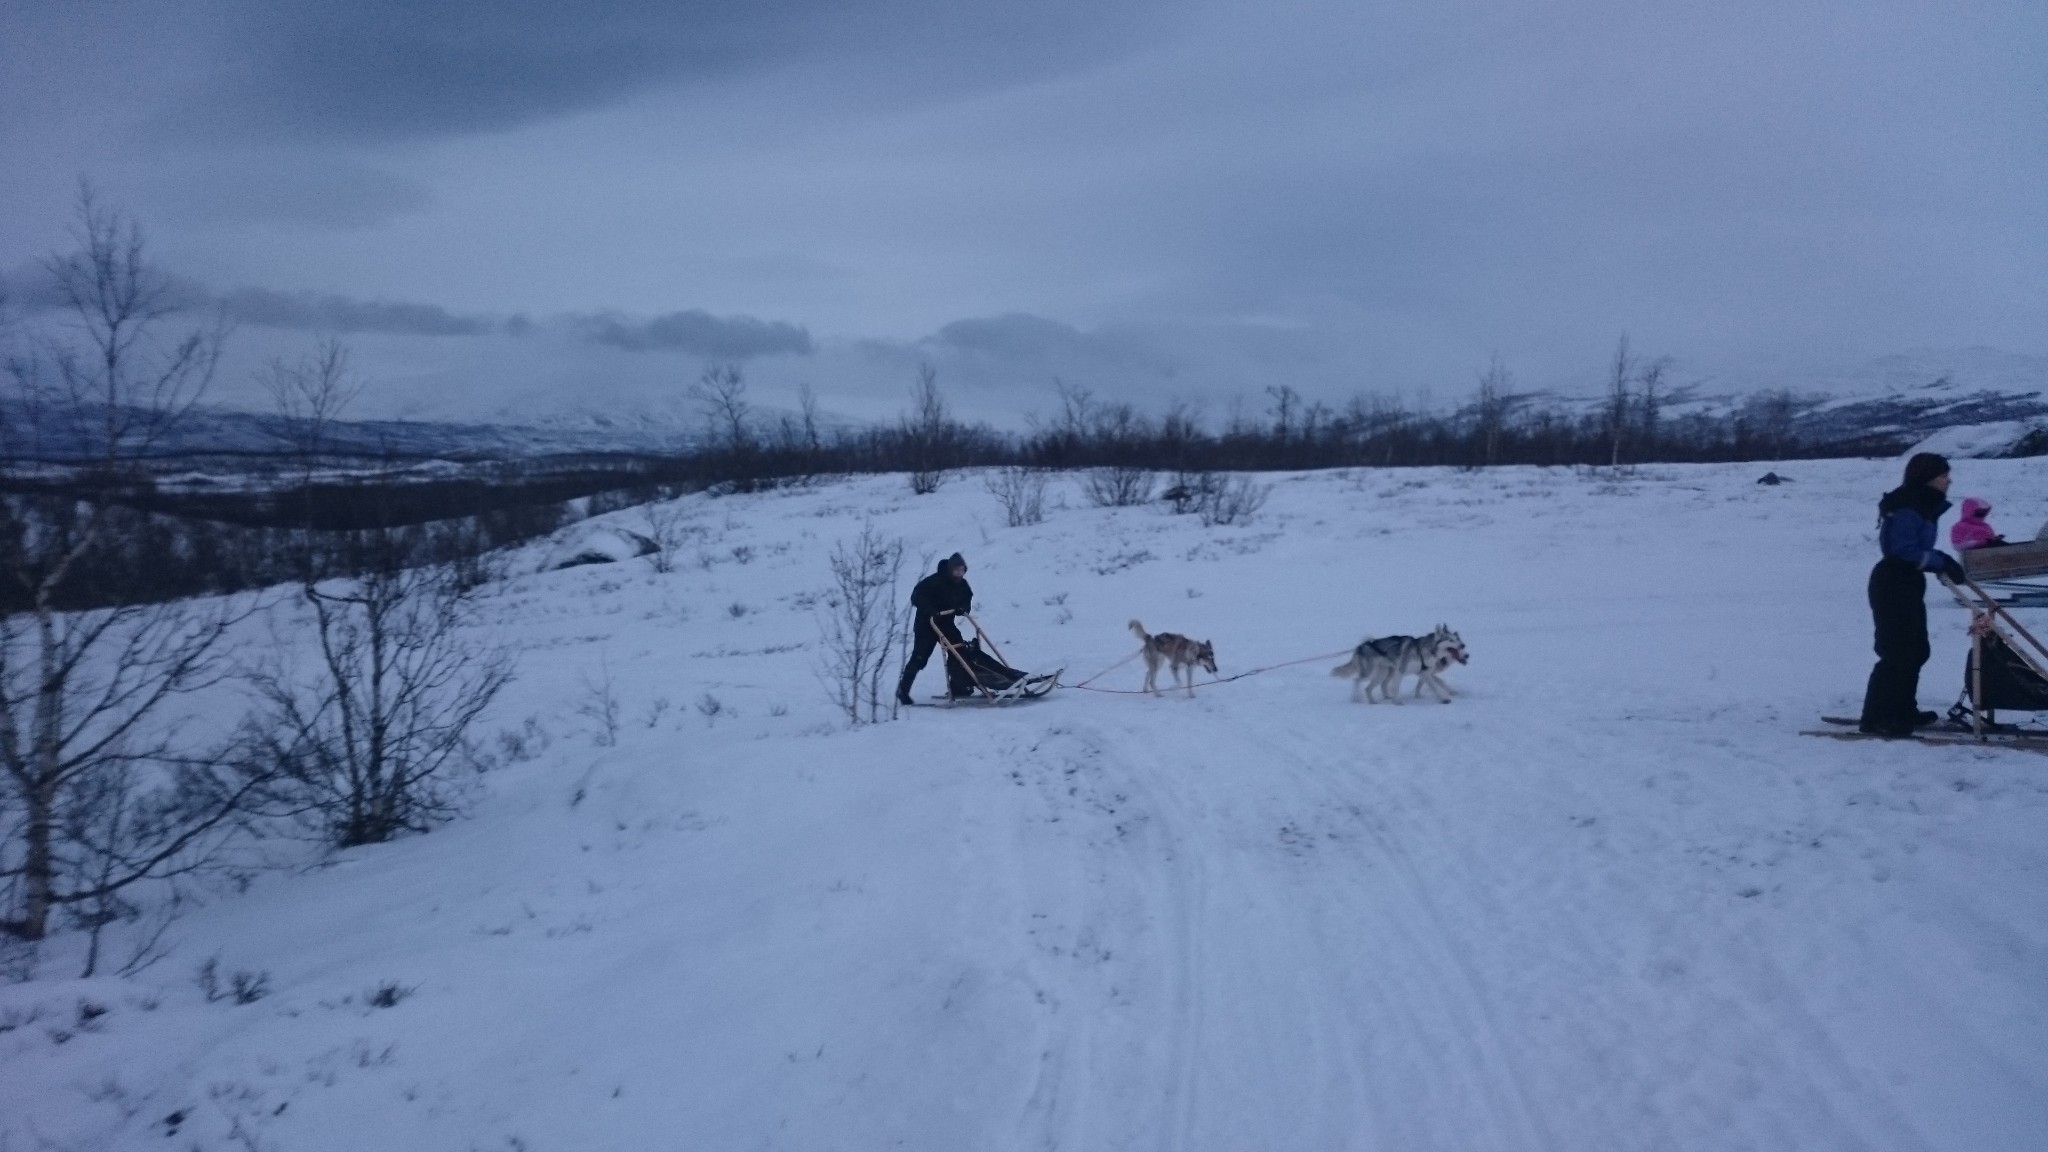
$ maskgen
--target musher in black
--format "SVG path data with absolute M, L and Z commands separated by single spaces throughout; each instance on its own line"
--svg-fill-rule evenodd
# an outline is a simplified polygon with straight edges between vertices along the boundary
M 1935 547 L 1938 521 L 1950 506 L 1945 495 L 1950 483 L 1949 462 L 1935 453 L 1918 453 L 1908 461 L 1901 486 L 1885 495 L 1879 505 L 1881 558 L 1869 575 L 1868 596 L 1875 627 L 1875 650 L 1878 660 L 1870 675 L 1859 726 L 1862 732 L 1900 739 L 1939 719 L 1936 713 L 1917 709 L 1917 686 L 1920 670 L 1930 656 L 1925 598 L 1927 572 L 1960 580 L 1964 574 L 1957 560 Z
M 922 579 L 913 589 L 911 600 L 915 613 L 911 654 L 901 675 L 895 700 L 902 705 L 912 705 L 911 688 L 918 673 L 923 670 L 933 653 L 938 639 L 934 623 L 950 644 L 963 646 L 965 642 L 958 629 L 956 618 L 971 611 L 972 591 L 966 579 L 967 563 L 958 552 L 939 562 L 936 572 Z

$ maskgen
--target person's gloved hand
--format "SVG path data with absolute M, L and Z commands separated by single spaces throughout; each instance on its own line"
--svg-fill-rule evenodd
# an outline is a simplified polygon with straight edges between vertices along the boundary
M 1953 582 L 1960 583 L 1966 580 L 1966 573 L 1961 563 L 1955 558 L 1943 555 L 1943 564 L 1939 571 L 1940 575 Z

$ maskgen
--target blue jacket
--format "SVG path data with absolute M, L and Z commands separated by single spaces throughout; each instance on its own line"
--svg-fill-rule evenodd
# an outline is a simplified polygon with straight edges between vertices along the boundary
M 1924 572 L 1944 572 L 1957 563 L 1954 559 L 1936 547 L 1939 519 L 1951 506 L 1940 493 L 1924 485 L 1896 488 L 1880 501 L 1880 548 L 1885 559 L 1904 563 Z

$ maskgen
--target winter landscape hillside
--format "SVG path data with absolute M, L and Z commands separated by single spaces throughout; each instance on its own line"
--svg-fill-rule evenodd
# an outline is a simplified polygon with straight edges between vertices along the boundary
M 1069 1149 L 2026 1150 L 2048 1143 L 2048 761 L 2028 751 L 1825 741 L 1798 734 L 1860 696 L 1871 643 L 1862 585 L 1874 551 L 1874 499 L 1897 479 L 1892 459 L 1777 464 L 1790 484 L 1757 486 L 1761 465 L 1372 470 L 1271 475 L 1271 499 L 1248 523 L 1210 528 L 1161 506 L 1097 509 L 1057 479 L 1044 523 L 1015 528 L 973 475 L 919 497 L 896 475 L 677 502 L 692 544 L 670 572 L 643 557 L 543 571 L 555 543 L 521 548 L 480 596 L 479 637 L 517 650 L 517 678 L 483 718 L 498 763 L 470 789 L 466 816 L 424 835 L 339 852 L 272 842 L 268 869 L 214 888 L 169 930 L 170 957 L 135 976 L 76 980 L 78 934 L 52 937 L 33 982 L 0 986 L 0 1149 Z M 931 558 L 965 552 L 981 618 L 1013 662 L 1078 681 L 1131 655 L 1128 619 L 1214 641 L 1225 676 L 1449 622 L 1471 648 L 1454 704 L 1353 705 L 1328 656 L 1178 696 L 1136 696 L 1137 664 L 1017 708 L 917 707 L 893 722 L 849 727 L 819 679 L 828 552 L 867 526 L 908 543 L 900 597 Z M 2028 537 L 2048 513 L 2048 460 L 1961 463 L 1955 492 L 1992 496 L 2006 531 Z M 1922 705 L 1944 707 L 1960 684 L 1964 616 L 1930 598 L 1935 644 Z M 208 996 L 195 976 L 206 962 L 264 982 L 259 997 Z M 242 701 L 223 684 L 200 716 L 232 716 Z M 260 614 L 242 626 L 245 646 L 271 637 Z

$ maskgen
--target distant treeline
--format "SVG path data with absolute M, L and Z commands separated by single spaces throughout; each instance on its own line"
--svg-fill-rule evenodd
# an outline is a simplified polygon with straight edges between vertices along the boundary
M 1057 470 L 1108 467 L 1174 472 L 1226 472 L 1358 467 L 1541 465 L 1613 465 L 1661 462 L 1725 462 L 1894 453 L 1908 446 L 1906 434 L 1859 433 L 1852 439 L 1807 437 L 1801 426 L 1821 401 L 1783 391 L 1761 392 L 1726 410 L 1690 410 L 1667 416 L 1679 396 L 1660 392 L 1655 374 L 1639 374 L 1599 403 L 1574 405 L 1506 391 L 1504 372 L 1483 377 L 1476 397 L 1447 411 L 1421 411 L 1380 395 L 1359 395 L 1340 408 L 1306 399 L 1289 387 L 1269 388 L 1267 408 L 1255 417 L 1238 410 L 1214 428 L 1186 404 L 1151 415 L 1128 403 L 1099 402 L 1082 390 L 1061 388 L 1057 412 L 1018 435 L 950 420 L 941 405 L 920 404 L 920 412 L 895 424 L 820 435 L 802 420 L 787 417 L 764 427 L 729 421 L 705 448 L 650 464 L 664 479 L 739 483 L 826 474 L 939 471 L 981 466 L 1022 466 Z
M 423 478 L 404 472 L 399 461 L 359 479 L 287 481 L 265 488 L 160 486 L 143 477 L 0 476 L 0 562 L 22 530 L 61 532 L 83 499 L 109 508 L 120 528 L 100 534 L 63 590 L 66 609 L 221 593 L 362 571 L 399 549 L 409 562 L 473 564 L 491 550 L 546 535 L 575 518 L 693 491 L 742 491 L 838 475 L 904 473 L 919 491 L 930 491 L 959 469 L 1005 466 L 1057 470 L 1151 470 L 1180 480 L 1207 473 L 1349 467 L 1580 465 L 1759 460 L 1895 452 L 1905 445 L 1870 436 L 1850 443 L 1807 441 L 1799 432 L 1808 405 L 1787 393 L 1763 393 L 1730 410 L 1663 416 L 1664 399 L 1640 381 L 1587 411 L 1508 394 L 1497 379 L 1484 379 L 1475 398 L 1449 411 L 1423 412 L 1380 396 L 1362 396 L 1337 409 L 1276 387 L 1257 418 L 1237 412 L 1212 429 L 1190 408 L 1178 405 L 1156 415 L 1063 387 L 1058 411 L 1019 435 L 954 420 L 927 374 L 913 415 L 891 424 L 824 431 L 809 417 L 760 421 L 731 393 L 703 444 L 685 453 L 475 464 L 455 476 Z M 0 586 L 0 613 L 26 608 L 21 589 Z

